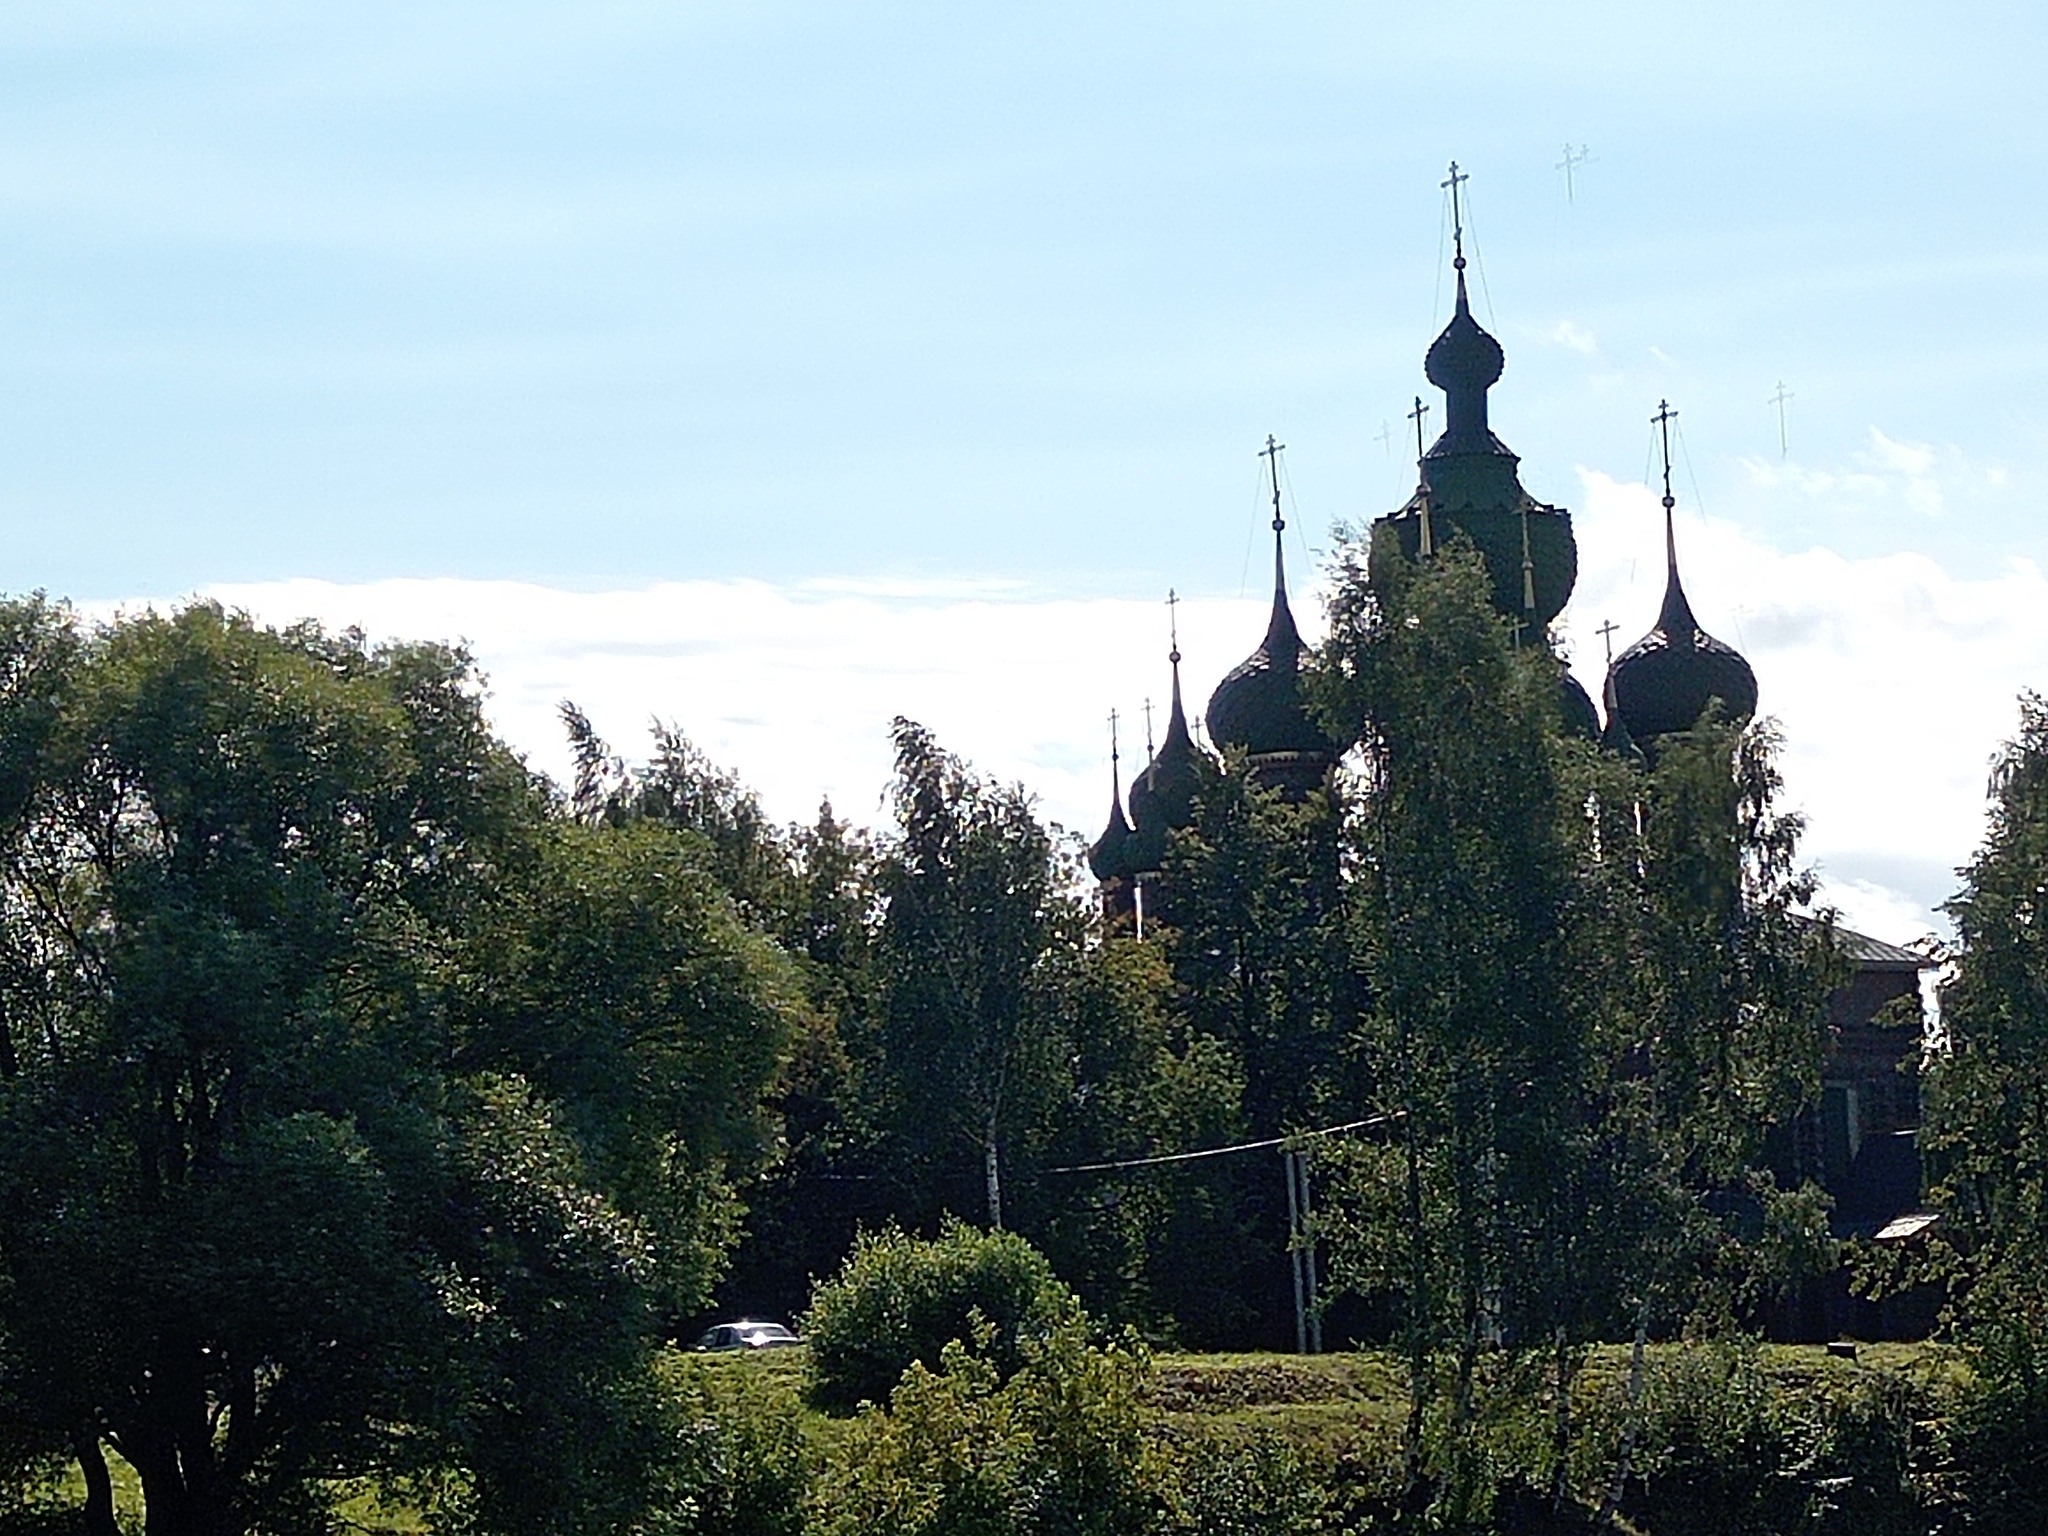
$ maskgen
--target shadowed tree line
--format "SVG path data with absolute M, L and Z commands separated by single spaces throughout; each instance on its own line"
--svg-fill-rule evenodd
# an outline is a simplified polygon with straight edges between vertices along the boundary
M 1308 1159 L 1329 1329 L 1394 1347 L 1409 1365 L 1399 1509 L 1448 1527 L 1485 1520 L 1500 1479 L 1482 1463 L 1490 1396 L 1519 1381 L 1547 1407 L 1537 1498 L 1562 1509 L 1580 1425 L 1574 1387 L 1595 1341 L 1636 1342 L 1606 1514 L 1623 1510 L 1643 1407 L 1642 1345 L 1658 1337 L 1740 1335 L 1775 1291 L 1836 1262 L 1821 1194 L 1765 1144 L 1816 1092 L 1827 994 L 1841 974 L 1829 926 L 1793 917 L 1813 893 L 1776 793 L 1769 728 L 1717 722 L 1619 754 L 1566 729 L 1555 659 L 1499 622 L 1469 551 L 1368 584 L 1364 548 L 1346 544 L 1310 685 L 1331 734 L 1361 744 L 1327 787 L 1295 798 L 1259 786 L 1237 760 L 1208 766 L 1164 863 L 1172 918 L 1140 939 L 1103 929 L 1070 837 L 1040 820 L 1026 790 L 989 781 L 899 718 L 889 825 L 776 827 L 747 788 L 667 727 L 631 765 L 564 706 L 577 772 L 565 790 L 533 776 L 485 727 L 474 669 L 458 650 L 259 626 L 208 604 L 92 625 L 39 598 L 0 607 L 0 1442 L 13 1466 L 77 1468 L 93 1536 L 113 1530 L 108 1453 L 136 1468 L 153 1536 L 325 1530 L 353 1477 L 404 1490 L 451 1530 L 635 1530 L 672 1501 L 679 1408 L 659 1369 L 663 1341 L 718 1305 L 795 1315 L 866 1230 L 939 1234 L 955 1219 L 1023 1234 L 1098 1320 L 1203 1348 L 1291 1341 L 1287 1194 L 1275 1149 L 1177 1162 L 1145 1161 L 1280 1137 Z M 1964 941 L 1928 1086 L 1942 1239 L 1887 1285 L 1935 1272 L 1956 1283 L 1957 1321 L 2009 1394 L 1987 1437 L 2042 1423 L 2048 1317 L 2039 1276 L 2048 968 L 2037 909 L 2048 858 L 2042 707 L 2034 701 L 2001 771 L 1992 836 L 1955 907 Z

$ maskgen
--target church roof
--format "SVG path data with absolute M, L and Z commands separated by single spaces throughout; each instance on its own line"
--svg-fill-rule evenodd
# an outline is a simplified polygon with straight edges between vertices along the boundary
M 1650 744 L 1658 736 L 1689 730 L 1703 718 L 1716 700 L 1729 720 L 1746 719 L 1755 712 L 1758 696 L 1755 676 L 1746 659 L 1733 647 L 1707 634 L 1696 621 L 1682 586 L 1675 552 L 1668 427 L 1676 413 L 1662 402 L 1656 420 L 1666 430 L 1664 511 L 1667 553 L 1667 587 L 1657 622 L 1651 631 L 1613 659 L 1605 689 L 1610 718 L 1618 717 L 1637 745 Z
M 1221 680 L 1208 702 L 1206 718 L 1210 736 L 1220 746 L 1237 746 L 1253 756 L 1281 752 L 1336 753 L 1336 746 L 1309 714 L 1300 688 L 1299 667 L 1303 644 L 1289 605 L 1283 581 L 1277 582 L 1268 629 L 1258 648 Z

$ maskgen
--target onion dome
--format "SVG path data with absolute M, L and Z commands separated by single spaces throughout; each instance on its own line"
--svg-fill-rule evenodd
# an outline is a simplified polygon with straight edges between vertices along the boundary
M 1605 688 L 1611 725 L 1616 720 L 1635 744 L 1646 747 L 1658 736 L 1690 730 L 1717 700 L 1726 719 L 1741 720 L 1753 715 L 1759 694 L 1751 666 L 1735 648 L 1706 634 L 1697 623 L 1684 593 L 1676 561 L 1667 453 L 1665 512 L 1667 555 L 1667 588 L 1655 627 L 1613 660 Z
M 1104 883 L 1127 878 L 1133 873 L 1130 860 L 1133 831 L 1124 814 L 1117 769 L 1118 759 L 1113 714 L 1112 716 L 1112 804 L 1108 822 L 1104 831 L 1088 851 L 1088 861 L 1091 872 Z
M 1600 721 L 1590 697 L 1572 674 L 1560 669 L 1560 708 L 1564 727 L 1567 732 L 1589 741 L 1597 740 L 1600 735 Z
M 1465 275 L 1465 258 L 1460 254 L 1455 258 L 1456 294 L 1454 314 L 1449 324 L 1432 344 L 1425 357 L 1425 376 L 1446 395 L 1446 428 L 1431 454 L 1508 452 L 1489 430 L 1487 419 L 1487 393 L 1504 372 L 1504 352 L 1498 341 L 1478 324 L 1471 313 Z
M 1281 536 L 1285 526 L 1275 498 L 1275 589 L 1268 629 L 1260 646 L 1221 681 L 1209 699 L 1206 718 L 1210 737 L 1218 746 L 1242 749 L 1255 770 L 1297 789 L 1312 788 L 1342 750 L 1312 717 L 1302 696 L 1299 673 L 1303 644 L 1288 601 Z
M 1132 838 L 1127 846 L 1130 871 L 1134 873 L 1157 872 L 1163 865 L 1169 833 L 1192 824 L 1195 797 L 1201 782 L 1203 753 L 1193 742 L 1184 710 L 1179 671 L 1180 656 L 1176 640 L 1169 656 L 1172 673 L 1172 699 L 1166 734 L 1144 771 L 1135 778 L 1129 797 Z
M 1577 553 L 1569 512 L 1531 498 L 1518 479 L 1518 457 L 1489 429 L 1489 391 L 1505 370 L 1501 344 L 1478 324 L 1471 311 L 1456 187 L 1466 178 L 1452 166 L 1456 251 L 1454 316 L 1426 353 L 1425 374 L 1444 394 L 1444 429 L 1433 445 L 1422 453 L 1422 424 L 1429 411 L 1418 395 L 1412 419 L 1417 422 L 1419 485 L 1405 506 L 1376 522 L 1369 556 L 1369 576 L 1383 587 L 1390 578 L 1389 561 L 1426 559 L 1460 534 L 1484 557 L 1492 583 L 1494 608 L 1530 641 L 1540 641 L 1569 599 L 1577 576 Z

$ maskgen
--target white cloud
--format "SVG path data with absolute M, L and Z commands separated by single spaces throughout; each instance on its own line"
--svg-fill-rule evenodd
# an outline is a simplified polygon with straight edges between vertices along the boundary
M 573 698 L 628 760 L 644 755 L 650 718 L 671 722 L 756 789 L 776 819 L 809 820 L 827 795 L 840 815 L 873 823 L 890 773 L 888 722 L 900 713 L 923 723 L 982 772 L 1027 785 L 1049 817 L 1092 838 L 1108 810 L 1108 711 L 1122 711 L 1126 771 L 1142 763 L 1147 697 L 1163 733 L 1170 691 L 1165 603 L 1118 599 L 1032 600 L 1000 584 L 822 581 L 782 587 L 749 581 L 672 583 L 625 591 L 576 592 L 522 583 L 443 579 L 342 584 L 310 580 L 210 587 L 205 593 L 275 624 L 310 615 L 331 627 L 357 625 L 373 636 L 466 640 L 490 681 L 489 711 L 497 728 L 537 767 L 563 780 L 569 760 L 555 709 Z M 1188 711 L 1198 716 L 1216 680 L 1257 645 L 1267 618 L 1265 600 L 1192 599 L 1178 607 Z M 1295 601 L 1306 628 L 1319 605 L 1308 595 Z
M 1168 693 L 1164 604 L 1123 599 L 1048 600 L 1007 583 L 816 581 L 786 587 L 746 581 L 676 583 L 622 591 L 579 592 L 519 583 L 442 579 L 343 584 L 308 580 L 210 588 L 208 594 L 274 623 L 309 616 L 376 635 L 465 639 L 490 679 L 489 709 L 499 730 L 538 767 L 561 779 L 569 766 L 555 706 L 572 697 L 628 758 L 644 753 L 649 719 L 670 720 L 755 787 L 778 820 L 809 819 L 822 796 L 855 821 L 876 821 L 889 774 L 888 721 L 899 713 L 919 720 L 983 771 L 1028 786 L 1050 818 L 1092 837 L 1107 809 L 1106 714 L 1123 711 L 1126 771 L 1143 762 L 1143 700 L 1150 696 L 1162 730 Z M 2017 692 L 2048 680 L 2048 578 L 2024 560 L 1987 579 L 1961 579 L 1919 553 L 1852 561 L 1825 549 L 1778 551 L 1731 522 L 1681 513 L 1677 539 L 1688 592 L 1703 625 L 1744 649 L 1759 675 L 1763 710 L 1782 724 L 1787 803 L 1810 820 L 1806 848 L 1851 925 L 1899 942 L 1926 932 L 1981 835 L 1988 761 L 2015 725 Z M 1615 621 L 1617 649 L 1651 624 L 1663 587 L 1661 515 L 1649 489 L 1584 470 L 1584 507 L 1575 514 L 1582 574 L 1563 624 L 1588 690 L 1599 696 L 1602 620 Z M 1265 624 L 1264 598 L 1184 600 L 1179 611 L 1188 710 L 1198 716 L 1215 681 L 1255 646 Z M 1319 605 L 1302 593 L 1296 613 L 1313 626 Z
M 1567 318 L 1561 320 L 1545 334 L 1547 340 L 1587 355 L 1597 353 L 1598 343 L 1592 332 L 1577 322 Z
M 1758 674 L 1762 709 L 1782 725 L 1787 803 L 1808 816 L 1807 850 L 1851 924 L 1898 942 L 1939 926 L 1930 908 L 1955 890 L 1954 869 L 1971 857 L 1981 836 L 1989 762 L 2016 725 L 2018 692 L 2048 683 L 2048 581 L 2033 563 L 2014 559 L 1998 576 L 1957 578 L 1928 556 L 1912 552 L 1852 561 L 1821 547 L 1795 553 L 1773 549 L 1731 522 L 1681 513 L 1676 533 L 1687 594 L 1703 627 L 1742 648 Z M 1616 646 L 1630 642 L 1653 622 L 1664 582 L 1661 518 L 1651 490 L 1582 469 L 1587 505 L 1575 518 L 1583 568 L 1567 620 L 1582 681 L 1595 688 L 1600 678 L 1598 624 L 1609 616 L 1620 626 Z M 1905 453 L 1898 469 L 1910 477 L 1918 460 Z

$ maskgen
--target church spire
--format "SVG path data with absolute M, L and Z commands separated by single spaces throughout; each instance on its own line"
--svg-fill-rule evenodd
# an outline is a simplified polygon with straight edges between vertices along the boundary
M 1278 477 L 1278 455 L 1285 450 L 1285 445 L 1279 445 L 1270 433 L 1260 456 L 1268 459 L 1271 482 L 1271 495 L 1273 510 L 1271 525 L 1275 540 L 1274 567 L 1275 599 L 1276 605 L 1284 605 L 1286 598 L 1283 535 L 1286 526 L 1282 509 L 1281 487 Z
M 1111 742 L 1112 804 L 1105 830 L 1088 852 L 1088 864 L 1098 880 L 1106 882 L 1128 877 L 1131 873 L 1129 844 L 1133 833 L 1123 809 L 1119 770 L 1118 713 L 1113 709 L 1109 716 Z
M 1208 701 L 1207 720 L 1210 739 L 1220 749 L 1235 746 L 1244 750 L 1255 771 L 1304 791 L 1317 785 L 1340 751 L 1307 711 L 1298 676 L 1303 644 L 1289 604 L 1284 572 L 1284 518 L 1278 456 L 1285 448 L 1270 434 L 1259 456 L 1268 459 L 1273 510 L 1274 556 L 1274 594 L 1268 630 L 1259 648 L 1220 682 Z
M 1612 661 L 1605 689 L 1610 733 L 1618 723 L 1622 734 L 1651 756 L 1658 736 L 1689 730 L 1717 703 L 1727 720 L 1747 719 L 1757 708 L 1757 686 L 1753 670 L 1736 649 L 1702 631 L 1693 615 L 1680 578 L 1675 548 L 1674 499 L 1671 487 L 1670 425 L 1678 413 L 1663 400 L 1651 422 L 1659 429 L 1663 451 L 1663 507 L 1668 582 L 1655 628 Z
M 1504 371 L 1504 353 L 1497 340 L 1478 325 L 1471 312 L 1466 276 L 1460 189 L 1470 178 L 1452 161 L 1449 178 L 1441 185 L 1450 190 L 1454 227 L 1455 304 L 1453 318 L 1428 351 L 1425 361 L 1425 376 L 1446 394 L 1446 428 L 1428 457 L 1460 453 L 1507 453 L 1489 430 L 1487 392 Z

